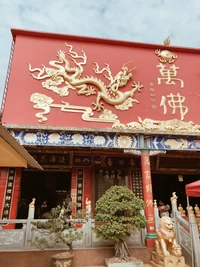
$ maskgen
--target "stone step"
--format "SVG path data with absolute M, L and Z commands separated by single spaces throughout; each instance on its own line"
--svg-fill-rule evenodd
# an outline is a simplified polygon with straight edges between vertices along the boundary
M 100 265 L 102 266 L 77 266 L 80 267 L 107 267 L 104 265 Z M 144 264 L 144 267 L 152 267 L 152 265 L 148 264 Z

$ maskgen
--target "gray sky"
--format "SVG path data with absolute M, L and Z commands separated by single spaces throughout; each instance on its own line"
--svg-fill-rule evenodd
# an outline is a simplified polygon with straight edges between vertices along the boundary
M 3 93 L 12 39 L 10 29 L 13 28 L 51 32 L 113 39 L 147 43 L 163 44 L 164 39 L 170 36 L 172 46 L 183 46 L 187 47 L 200 48 L 200 0 L 69 0 L 50 0 L 46 1 L 38 0 L 0 0 L 0 9 L 1 13 L 0 20 L 0 57 L 1 61 L 0 68 L 0 101 Z

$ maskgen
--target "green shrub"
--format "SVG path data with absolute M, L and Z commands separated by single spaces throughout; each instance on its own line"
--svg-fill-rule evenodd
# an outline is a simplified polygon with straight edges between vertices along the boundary
M 103 196 L 96 202 L 95 213 L 95 221 L 103 223 L 99 225 L 97 224 L 93 229 L 97 236 L 106 240 L 110 240 L 114 241 L 115 247 L 115 257 L 117 257 L 126 260 L 130 257 L 130 254 L 126 242 L 125 243 L 126 238 L 130 236 L 132 230 L 140 230 L 146 227 L 147 221 L 140 211 L 144 209 L 144 202 L 140 199 L 135 196 L 133 192 L 126 187 L 122 186 L 113 186 L 108 190 L 107 190 Z

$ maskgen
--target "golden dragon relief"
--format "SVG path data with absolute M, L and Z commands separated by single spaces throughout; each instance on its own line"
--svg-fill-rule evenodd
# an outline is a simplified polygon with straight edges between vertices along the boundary
M 93 62 L 95 66 L 93 69 L 94 73 L 98 75 L 103 75 L 108 81 L 107 85 L 99 78 L 92 76 L 83 76 L 83 67 L 87 62 L 87 57 L 84 51 L 82 51 L 82 55 L 78 55 L 73 49 L 72 45 L 66 43 L 66 45 L 69 49 L 68 52 L 69 58 L 67 58 L 66 53 L 60 49 L 57 53 L 58 60 L 49 61 L 50 68 L 42 65 L 42 68 L 33 68 L 29 63 L 29 70 L 31 73 L 32 77 L 38 80 L 42 80 L 42 87 L 52 91 L 58 94 L 62 97 L 69 95 L 69 89 L 76 90 L 78 95 L 83 95 L 87 96 L 96 95 L 96 101 L 91 103 L 92 107 L 92 110 L 97 111 L 105 110 L 105 103 L 109 104 L 120 110 L 127 110 L 133 106 L 133 102 L 140 103 L 134 97 L 136 92 L 140 92 L 143 87 L 140 83 L 133 82 L 131 85 L 131 90 L 123 92 L 119 88 L 125 87 L 132 77 L 132 71 L 135 69 L 130 69 L 126 66 L 129 62 L 123 65 L 120 71 L 114 76 L 112 75 L 109 64 L 105 64 L 104 68 L 100 69 L 99 64 L 95 62 Z

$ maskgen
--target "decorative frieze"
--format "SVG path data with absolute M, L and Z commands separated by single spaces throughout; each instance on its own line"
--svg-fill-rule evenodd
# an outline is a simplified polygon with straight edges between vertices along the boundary
M 36 132 L 31 130 L 27 131 L 21 130 L 22 131 L 14 130 L 9 131 L 21 145 L 38 146 L 46 146 L 77 147 L 112 148 L 124 149 L 127 148 L 132 148 L 137 149 L 140 147 L 139 140 L 139 136 L 134 136 L 130 134 L 100 133 L 87 133 L 79 132 L 81 133 L 67 132 L 40 131 Z

